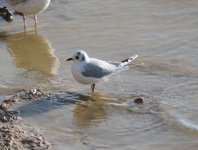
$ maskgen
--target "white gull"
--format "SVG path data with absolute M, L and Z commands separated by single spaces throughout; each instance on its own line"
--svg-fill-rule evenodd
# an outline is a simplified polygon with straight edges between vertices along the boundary
M 109 62 L 101 60 L 94 58 L 89 58 L 89 57 L 86 52 L 82 50 L 79 50 L 75 52 L 72 57 L 67 59 L 67 61 L 71 61 L 72 60 L 74 61 L 72 65 L 71 70 L 72 74 L 76 80 L 82 84 L 91 84 L 91 88 L 92 92 L 94 92 L 95 86 L 96 83 L 103 80 L 103 81 L 108 77 L 114 73 L 119 72 L 126 69 L 128 64 L 138 57 L 138 55 L 135 55 L 131 57 L 120 62 Z

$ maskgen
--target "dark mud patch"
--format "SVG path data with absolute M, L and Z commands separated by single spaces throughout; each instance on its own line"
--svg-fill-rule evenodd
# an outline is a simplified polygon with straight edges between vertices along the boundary
M 18 120 L 20 120 L 21 119 L 18 112 L 16 111 L 4 111 L 0 113 L 0 121 L 4 123 L 7 122 L 12 122 Z

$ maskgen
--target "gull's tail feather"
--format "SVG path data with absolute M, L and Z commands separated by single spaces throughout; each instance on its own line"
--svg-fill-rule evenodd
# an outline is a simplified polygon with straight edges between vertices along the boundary
M 134 60 L 139 56 L 137 55 L 135 55 L 133 56 L 122 61 L 121 60 L 121 64 L 119 65 L 125 66 L 132 62 Z
M 126 66 L 138 57 L 138 55 L 135 55 L 131 57 L 120 62 L 117 68 L 117 71 L 120 72 L 124 71 L 128 69 L 128 66 Z

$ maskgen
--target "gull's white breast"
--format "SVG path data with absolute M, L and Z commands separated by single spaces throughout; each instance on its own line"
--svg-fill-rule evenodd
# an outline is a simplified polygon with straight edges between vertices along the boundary
M 73 64 L 71 68 L 71 70 L 72 74 L 77 81 L 82 84 L 91 84 L 101 81 L 101 79 L 91 77 L 87 77 L 83 76 L 81 72 L 84 70 L 82 70 L 83 66 L 83 63 L 77 62 L 73 63 Z
M 22 13 L 25 15 L 31 15 L 39 13 L 45 10 L 48 6 L 50 2 L 50 0 L 28 0 L 24 3 L 16 3 L 12 1 L 21 1 L 19 0 L 7 0 L 8 3 L 12 6 L 15 11 Z

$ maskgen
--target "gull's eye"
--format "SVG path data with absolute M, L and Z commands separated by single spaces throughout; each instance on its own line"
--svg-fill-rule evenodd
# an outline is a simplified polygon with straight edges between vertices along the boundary
M 76 59 L 79 59 L 79 56 L 75 56 Z

